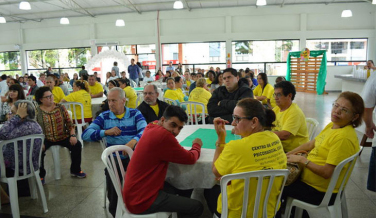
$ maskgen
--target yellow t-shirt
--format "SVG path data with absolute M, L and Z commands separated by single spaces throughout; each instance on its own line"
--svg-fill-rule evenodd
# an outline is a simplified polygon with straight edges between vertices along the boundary
M 263 91 L 260 85 L 256 86 L 256 87 L 253 91 L 254 96 L 265 96 L 267 98 L 262 101 L 262 104 L 267 104 L 267 100 L 268 99 L 272 99 L 273 98 L 274 90 L 273 86 L 269 84 L 267 84 L 264 88 L 264 90 Z M 271 101 L 272 107 L 273 108 L 276 106 L 272 104 L 273 103 Z
M 358 140 L 357 135 L 355 130 L 352 126 L 348 125 L 342 128 L 336 129 L 332 129 L 334 123 L 330 122 L 321 132 L 315 139 L 315 145 L 314 149 L 312 149 L 307 158 L 312 162 L 318 165 L 324 166 L 325 164 L 329 164 L 337 166 L 340 162 L 353 155 L 360 149 Z M 321 192 L 326 192 L 327 189 L 330 182 L 330 178 L 326 179 L 314 173 L 306 167 L 302 173 L 301 180 Z M 340 175 L 338 181 L 342 181 L 344 176 L 345 170 L 343 170 Z M 338 194 L 338 189 L 341 183 L 338 183 L 333 192 Z M 349 166 L 345 166 L 344 169 L 345 169 Z
M 201 87 L 196 87 L 195 89 L 191 91 L 190 95 L 188 100 L 191 101 L 202 103 L 205 105 L 205 113 L 208 114 L 207 107 L 208 102 L 212 95 L 210 92 Z M 197 111 L 196 113 L 202 113 L 202 107 L 198 106 L 196 107 Z M 188 114 L 191 114 L 189 106 L 187 109 Z M 193 111 L 195 110 L 194 107 L 192 107 Z
M 184 94 L 178 90 L 176 88 L 175 90 L 167 89 L 165 93 L 164 94 L 164 98 L 168 98 L 177 101 L 175 100 L 179 101 L 179 105 L 182 102 L 184 102 Z
M 122 119 L 124 116 L 126 111 L 123 111 L 125 112 L 119 115 L 115 115 L 118 119 Z
M 94 86 L 91 86 L 89 85 L 90 94 L 94 95 L 98 94 L 102 92 L 104 92 L 103 88 L 101 84 L 97 82 L 96 81 Z
M 126 104 L 126 107 L 131 108 L 136 108 L 137 95 L 135 91 L 131 86 L 127 86 L 127 87 L 123 89 L 125 91 L 126 97 L 127 99 L 128 97 L 128 100 Z
M 188 81 L 186 81 L 187 89 L 188 91 L 191 84 L 191 81 L 189 79 Z
M 68 102 L 78 102 L 83 104 L 84 116 L 84 118 L 92 118 L 91 102 L 91 98 L 90 94 L 86 91 L 81 89 L 81 90 L 74 92 L 73 92 L 67 96 L 66 95 L 63 99 L 67 101 Z M 77 119 L 81 119 L 81 111 L 79 107 L 77 105 L 76 108 Z M 74 120 L 74 116 L 73 114 L 73 118 Z
M 63 91 L 60 87 L 56 86 L 54 87 L 53 88 L 52 93 L 54 97 L 54 101 L 55 103 L 59 103 L 65 96 L 64 92 Z
M 212 82 L 209 78 L 206 78 L 206 82 L 209 86 Z
M 159 105 L 157 104 L 155 105 L 150 105 L 151 109 L 152 108 L 158 118 L 159 112 Z
M 286 169 L 287 165 L 287 159 L 280 140 L 277 135 L 269 131 L 265 131 L 263 132 L 258 132 L 239 140 L 233 140 L 226 144 L 223 151 L 214 164 L 219 174 L 224 175 L 252 171 L 274 169 Z M 230 185 L 227 186 L 228 196 L 228 201 L 229 217 L 240 217 L 241 213 L 243 197 L 244 182 L 241 180 L 233 180 Z M 268 203 L 268 211 L 269 217 L 273 217 L 275 213 L 274 209 L 277 201 L 277 197 L 283 181 L 282 178 L 278 178 L 278 181 L 274 183 Z M 249 203 L 249 207 L 247 217 L 252 217 L 253 209 L 255 196 L 256 194 L 257 180 L 253 178 L 250 182 Z M 264 181 L 261 199 L 261 203 L 264 199 L 267 186 L 267 180 Z M 222 210 L 221 194 L 218 198 L 217 209 L 220 213 Z M 262 217 L 262 206 L 260 203 L 259 217 Z
M 285 152 L 288 152 L 305 143 L 309 141 L 309 137 L 307 128 L 305 115 L 296 103 L 292 103 L 288 109 L 282 112 L 278 106 L 274 107 L 273 111 L 274 111 L 276 115 L 276 119 L 274 123 L 275 127 L 272 128 L 273 131 L 282 131 L 284 130 L 289 132 L 292 134 L 287 140 L 283 140 L 282 143 Z

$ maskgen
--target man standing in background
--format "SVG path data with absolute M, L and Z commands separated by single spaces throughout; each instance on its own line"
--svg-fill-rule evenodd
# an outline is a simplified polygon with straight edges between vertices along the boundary
M 119 70 L 118 65 L 118 63 L 116 62 L 113 63 L 114 66 L 113 66 L 111 71 L 115 71 L 116 75 L 116 76 L 120 78 Z
M 139 80 L 140 68 L 135 64 L 135 60 L 133 59 L 131 59 L 131 65 L 128 66 L 128 71 L 130 79 L 132 80 L 138 85 Z

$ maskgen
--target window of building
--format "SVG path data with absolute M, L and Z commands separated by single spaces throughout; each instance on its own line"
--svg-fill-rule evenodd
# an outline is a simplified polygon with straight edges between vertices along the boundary
M 286 63 L 289 51 L 299 51 L 299 40 L 279 40 L 257 41 L 248 41 L 236 41 L 232 42 L 233 65 L 236 70 L 249 68 L 254 71 L 256 75 L 262 72 L 266 73 L 269 75 L 286 75 Z
M 20 52 L 16 51 L 10 51 L 8 52 L 0 52 L 0 71 L 8 75 L 13 75 L 14 77 L 17 73 L 19 75 L 23 74 L 21 72 L 20 55 Z
M 163 71 L 165 74 L 166 69 L 170 62 L 172 62 L 175 69 L 180 62 L 183 66 L 183 71 L 187 70 L 187 69 L 191 72 L 195 72 L 199 69 L 203 69 L 207 71 L 212 67 L 219 67 L 223 70 L 225 66 L 226 60 L 226 51 L 225 42 L 202 42 L 198 43 L 189 43 L 167 44 L 162 44 L 162 61 Z
M 48 67 L 51 67 L 53 72 L 60 73 L 68 73 L 69 77 L 72 78 L 74 73 L 78 73 L 82 66 L 86 64 L 91 57 L 90 48 L 69 48 L 65 49 L 52 49 L 36 50 L 26 51 L 27 55 L 28 69 L 28 73 L 31 73 L 37 76 L 41 73 L 46 71 Z
M 367 48 L 368 38 L 362 38 L 358 39 L 310 39 L 306 41 L 306 47 L 311 50 L 327 50 L 327 57 L 328 65 L 329 67 L 331 62 L 334 66 L 353 65 L 364 65 L 367 59 Z

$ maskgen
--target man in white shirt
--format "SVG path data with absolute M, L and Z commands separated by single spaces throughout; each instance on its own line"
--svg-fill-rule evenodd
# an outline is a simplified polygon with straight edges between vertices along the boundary
M 169 72 L 175 71 L 175 67 L 172 66 L 172 61 L 170 61 L 169 65 L 166 69 L 166 71 L 171 71 Z
M 372 145 L 372 150 L 369 167 L 369 171 L 367 185 L 368 190 L 376 192 L 376 139 L 374 136 L 374 131 L 376 131 L 376 127 L 373 118 L 373 112 L 376 105 L 376 74 L 372 74 L 367 80 L 366 84 L 365 84 L 361 95 L 364 101 L 365 109 L 363 118 L 365 122 L 366 126 L 365 133 L 369 138 L 373 138 Z
M 37 85 L 38 87 L 42 87 L 45 86 L 45 74 L 43 73 L 41 73 L 39 79 L 37 81 Z
M 145 76 L 143 81 L 146 83 L 149 83 L 154 81 L 154 77 L 151 76 L 151 72 L 150 71 L 146 71 L 146 76 Z
M 8 92 L 9 88 L 7 84 L 7 75 L 5 74 L 3 74 L 0 79 L 1 83 L 0 81 L 0 96 L 6 96 L 4 95 Z

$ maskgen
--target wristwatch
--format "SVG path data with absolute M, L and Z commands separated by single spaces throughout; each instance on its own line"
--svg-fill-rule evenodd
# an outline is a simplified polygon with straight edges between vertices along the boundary
M 76 134 L 71 134 L 70 137 L 77 137 Z

